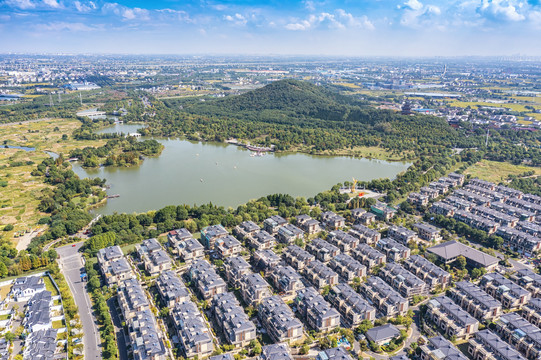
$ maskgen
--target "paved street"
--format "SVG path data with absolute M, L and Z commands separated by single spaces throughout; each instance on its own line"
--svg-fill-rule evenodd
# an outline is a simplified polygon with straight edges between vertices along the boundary
M 68 284 L 74 297 L 75 302 L 78 307 L 81 320 L 83 326 L 84 338 L 84 342 L 85 360 L 94 360 L 101 359 L 101 347 L 97 346 L 100 342 L 95 318 L 92 313 L 91 302 L 86 290 L 86 282 L 82 282 L 80 278 L 81 270 L 83 266 L 83 260 L 81 255 L 78 251 L 83 244 L 83 242 L 64 246 L 57 249 L 60 258 L 59 262 L 61 270 L 66 278 Z
M 115 305 L 115 297 L 111 297 L 107 303 L 109 307 L 116 335 L 119 354 L 119 360 L 128 360 L 126 343 L 126 339 L 124 335 L 124 331 L 121 322 L 119 314 Z

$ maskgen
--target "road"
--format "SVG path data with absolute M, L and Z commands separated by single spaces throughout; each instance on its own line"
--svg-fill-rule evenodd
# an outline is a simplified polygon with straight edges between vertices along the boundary
M 75 302 L 78 308 L 81 321 L 83 326 L 84 338 L 84 356 L 85 360 L 98 360 L 102 358 L 101 354 L 101 350 L 98 330 L 95 318 L 92 312 L 91 304 L 89 296 L 86 290 L 86 282 L 81 281 L 80 276 L 83 265 L 82 255 L 78 252 L 83 243 L 70 244 L 56 249 L 59 256 L 59 264 L 74 297 Z
M 111 297 L 107 302 L 109 307 L 116 335 L 119 354 L 119 360 L 128 360 L 128 354 L 126 344 L 126 340 L 119 313 L 115 304 L 115 297 Z

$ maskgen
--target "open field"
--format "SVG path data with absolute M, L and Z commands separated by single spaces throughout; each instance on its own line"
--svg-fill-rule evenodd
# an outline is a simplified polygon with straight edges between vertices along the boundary
M 521 165 L 514 165 L 509 163 L 484 160 L 481 161 L 468 168 L 464 173 L 466 175 L 470 175 L 473 177 L 477 177 L 484 180 L 498 183 L 507 179 L 508 175 L 519 175 L 528 171 L 535 171 L 535 175 L 541 175 L 541 168 Z
M 538 120 L 541 120 L 541 114 L 531 112 L 531 109 L 527 109 L 526 106 L 530 105 L 535 107 L 536 109 L 541 108 L 541 105 L 537 104 L 529 104 L 507 103 L 503 103 L 477 102 L 470 102 L 455 100 L 451 101 L 448 105 L 465 108 L 468 107 L 475 108 L 483 106 L 492 107 L 507 108 L 513 111 L 526 113 L 527 116 L 530 116 Z
M 387 161 L 411 161 L 411 159 L 408 159 L 408 155 L 414 156 L 414 151 L 406 152 L 402 152 L 398 154 L 392 152 L 382 148 L 376 147 L 353 147 L 355 148 L 329 151 L 318 152 L 317 155 L 349 156 L 361 157 L 366 158 L 377 159 Z
M 37 229 L 37 221 L 45 215 L 37 210 L 41 192 L 48 186 L 39 179 L 30 175 L 33 169 L 48 156 L 44 151 L 49 150 L 54 152 L 67 154 L 70 150 L 80 147 L 101 145 L 105 141 L 78 141 L 71 139 L 71 132 L 80 126 L 80 122 L 76 120 L 51 119 L 37 122 L 31 122 L 0 127 L 0 144 L 34 147 L 36 151 L 27 151 L 16 149 L 0 148 L 0 166 L 2 170 L 0 181 L 7 182 L 6 186 L 0 188 L 0 227 L 12 223 L 14 230 L 5 232 L 4 235 L 16 244 L 20 236 L 27 232 Z M 62 134 L 67 134 L 69 138 L 62 141 Z

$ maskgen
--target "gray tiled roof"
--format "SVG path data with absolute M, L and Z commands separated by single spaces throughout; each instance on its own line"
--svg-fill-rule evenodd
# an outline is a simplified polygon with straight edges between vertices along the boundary
M 453 240 L 429 248 L 426 250 L 437 255 L 442 258 L 446 261 L 453 259 L 460 255 L 465 257 L 485 266 L 490 266 L 496 264 L 499 260 L 495 257 L 472 248 L 466 245 L 454 240 Z
M 385 324 L 385 325 L 374 327 L 366 331 L 365 336 L 370 340 L 377 343 L 384 340 L 389 339 L 396 337 L 400 335 L 400 330 L 391 324 Z
M 446 314 L 448 318 L 450 318 L 460 326 L 463 327 L 473 324 L 478 323 L 478 320 L 477 320 L 446 296 L 440 296 L 429 301 L 429 305 L 436 307 L 442 312 Z

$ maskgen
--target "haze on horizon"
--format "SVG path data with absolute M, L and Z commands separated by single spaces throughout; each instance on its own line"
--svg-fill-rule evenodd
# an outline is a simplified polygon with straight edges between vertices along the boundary
M 0 0 L 0 19 L 1 53 L 107 53 L 130 54 L 246 54 L 368 56 L 489 56 L 512 55 L 541 56 L 541 0 L 306 0 L 302 1 L 254 0 L 166 0 L 146 1 L 142 0 L 110 2 L 106 1 L 28 0 Z

